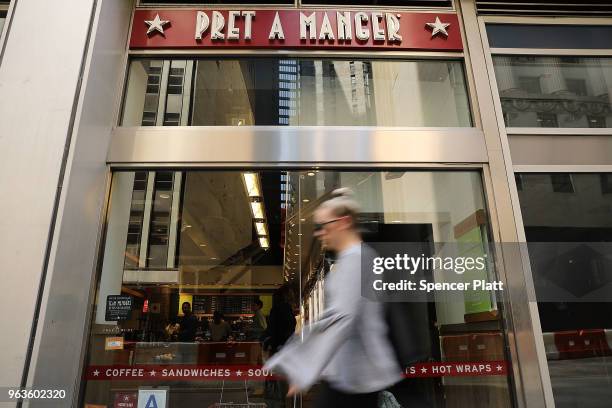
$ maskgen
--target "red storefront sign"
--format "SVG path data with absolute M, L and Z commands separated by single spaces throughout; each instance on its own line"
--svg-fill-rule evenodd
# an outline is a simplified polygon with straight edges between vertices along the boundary
M 458 17 L 451 13 L 416 13 L 376 10 L 208 10 L 174 9 L 145 10 L 140 9 L 134 14 L 130 44 L 130 49 L 149 49 L 153 48 L 178 49 L 213 48 L 280 48 L 370 50 L 413 50 L 462 51 L 462 43 Z
M 266 379 L 273 379 L 278 378 L 260 366 L 252 365 L 139 365 L 132 366 L 116 365 L 96 365 L 87 367 L 85 376 L 87 380 L 118 381 L 144 380 L 149 381 L 173 381 L 196 380 L 202 381 L 241 380 L 262 381 Z M 406 368 L 404 376 L 408 378 L 421 377 L 453 377 L 476 376 L 506 376 L 508 368 L 506 361 L 446 362 L 438 362 L 418 363 Z

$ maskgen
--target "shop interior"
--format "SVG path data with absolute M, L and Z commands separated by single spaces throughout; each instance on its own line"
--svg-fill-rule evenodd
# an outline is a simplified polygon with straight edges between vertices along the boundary
M 330 171 L 313 168 L 305 170 L 219 171 L 130 171 L 114 173 L 104 240 L 104 252 L 89 348 L 89 365 L 133 367 L 152 365 L 226 366 L 237 365 L 259 366 L 291 336 L 316 321 L 324 308 L 324 279 L 334 261 L 334 254 L 324 250 L 313 236 L 313 211 L 338 187 L 350 187 L 363 208 L 358 222 L 365 242 L 470 242 L 481 251 L 489 236 L 480 173 L 472 171 Z M 428 361 L 504 360 L 506 351 L 496 293 L 481 293 L 479 299 L 466 299 L 454 293 L 419 306 L 418 316 L 410 321 L 428 351 Z M 166 383 L 129 380 L 87 381 L 85 398 L 88 403 L 105 403 L 134 394 L 142 386 L 169 387 L 169 406 L 293 406 L 293 400 L 285 399 L 286 385 L 281 381 L 220 381 L 184 380 Z M 482 398 L 484 406 L 511 406 L 508 378 L 503 377 L 411 379 L 406 392 L 431 407 L 458 407 Z M 115 296 L 132 298 L 128 311 L 112 313 L 110 299 Z M 120 349 L 108 349 L 108 337 L 121 337 Z M 299 397 L 297 402 L 306 408 L 311 402 L 312 392 Z M 433 270 L 435 281 L 462 278 L 442 275 Z

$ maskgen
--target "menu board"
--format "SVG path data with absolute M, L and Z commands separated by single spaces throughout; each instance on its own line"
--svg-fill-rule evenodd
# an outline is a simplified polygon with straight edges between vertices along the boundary
M 105 321 L 116 321 L 125 320 L 129 319 L 132 306 L 132 299 L 130 296 L 122 295 L 108 295 L 106 301 L 106 306 Z
M 193 295 L 192 308 L 194 313 L 212 314 L 215 311 L 219 311 L 225 314 L 245 314 L 252 313 L 252 305 L 257 297 L 256 295 Z

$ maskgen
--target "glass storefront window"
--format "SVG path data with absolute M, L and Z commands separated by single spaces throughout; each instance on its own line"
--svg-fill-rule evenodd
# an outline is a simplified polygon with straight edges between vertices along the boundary
M 463 66 L 460 61 L 423 60 L 419 61 L 298 59 L 251 58 L 247 59 L 204 59 L 179 61 L 136 59 L 131 62 L 122 120 L 122 126 L 178 126 L 303 125 L 382 126 L 417 126 L 468 127 L 472 124 Z
M 612 276 L 610 265 L 610 243 L 612 239 L 612 197 L 609 183 L 612 174 L 565 173 L 517 173 L 517 183 L 526 237 L 529 244 L 539 312 L 556 407 L 601 407 L 603 402 L 612 399 L 611 376 L 612 356 L 609 339 L 612 332 L 612 305 L 611 301 L 552 301 L 551 293 L 561 300 L 574 298 L 566 294 L 583 295 L 600 292 L 600 297 L 609 298 L 610 290 L 606 287 Z M 535 262 L 533 247 L 544 248 L 557 254 L 553 262 Z
M 509 127 L 583 128 L 612 128 L 612 58 L 606 58 L 519 56 L 494 56 L 493 60 L 505 123 Z
M 313 210 L 338 187 L 350 187 L 362 207 L 359 224 L 366 242 L 423 242 L 444 247 L 445 243 L 468 243 L 471 252 L 485 252 L 489 229 L 480 173 L 476 171 L 445 171 L 221 170 L 143 170 L 114 172 L 107 218 L 104 247 L 86 365 L 84 403 L 111 406 L 117 401 L 135 401 L 155 389 L 166 395 L 169 407 L 211 407 L 232 406 L 267 407 L 312 406 L 311 392 L 294 401 L 286 400 L 287 385 L 281 380 L 251 377 L 248 370 L 256 370 L 292 333 L 298 333 L 319 317 L 325 304 L 325 277 L 335 260 L 314 237 Z M 420 312 L 410 320 L 410 326 L 428 348 L 426 361 L 443 362 L 504 361 L 507 355 L 502 316 L 498 308 L 498 292 L 481 291 L 476 301 L 459 293 L 438 293 L 428 302 L 418 305 Z M 408 406 L 417 399 L 434 407 L 510 407 L 512 398 L 506 374 L 478 376 L 411 378 L 390 389 L 401 405 Z M 437 280 L 450 279 L 442 274 L 432 271 Z

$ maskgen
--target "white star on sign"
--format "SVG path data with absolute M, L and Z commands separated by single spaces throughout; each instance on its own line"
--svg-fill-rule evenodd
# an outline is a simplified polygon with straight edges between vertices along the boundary
M 156 375 L 156 371 L 154 370 L 150 371 L 149 373 L 151 376 L 155 376 Z
M 439 33 L 443 34 L 444 36 L 448 37 L 448 33 L 446 29 L 450 26 L 450 23 L 442 23 L 439 18 L 437 15 L 434 22 L 432 23 L 426 23 L 427 26 L 432 29 L 432 36 L 430 37 L 433 37 Z
M 421 367 L 421 372 L 424 373 L 428 372 L 427 371 L 427 370 L 424 366 L 422 369 Z
M 241 376 L 242 375 L 242 371 L 238 370 L 237 369 L 236 374 L 237 376 Z
M 98 376 L 99 375 L 99 371 L 97 370 L 96 369 L 93 373 L 94 376 Z
M 146 20 L 144 21 L 149 27 L 146 34 L 148 35 L 153 32 L 156 31 L 160 32 L 163 36 L 164 32 L 163 26 L 169 23 L 171 21 L 167 20 L 161 20 L 159 14 L 157 14 L 153 20 Z
M 500 365 L 499 365 L 495 368 L 497 368 L 497 371 L 502 371 L 502 368 L 504 368 Z

